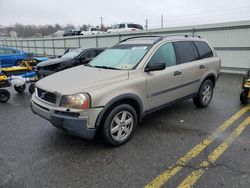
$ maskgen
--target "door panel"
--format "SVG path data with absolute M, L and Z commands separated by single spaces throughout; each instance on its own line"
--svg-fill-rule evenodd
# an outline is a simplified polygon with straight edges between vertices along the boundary
M 176 75 L 173 74 L 178 71 L 182 72 L 180 70 L 179 64 L 175 66 L 169 67 L 164 70 L 161 71 L 157 71 L 146 73 L 147 86 L 146 90 L 147 104 L 147 110 L 160 106 L 182 97 L 183 95 L 181 92 L 181 88 L 178 87 L 181 85 L 182 78 L 182 74 Z

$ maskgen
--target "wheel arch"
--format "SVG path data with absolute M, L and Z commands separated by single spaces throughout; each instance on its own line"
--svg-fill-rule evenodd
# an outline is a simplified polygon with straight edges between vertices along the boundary
M 135 110 L 137 114 L 139 122 L 142 116 L 143 108 L 143 104 L 140 98 L 136 94 L 128 93 L 127 94 L 123 94 L 118 96 L 114 98 L 106 104 L 98 116 L 98 117 L 95 124 L 98 128 L 102 123 L 106 116 L 111 110 L 111 109 L 120 104 L 128 104 L 132 106 Z
M 209 80 L 208 79 L 212 81 L 214 88 L 217 80 L 216 78 L 217 78 L 215 74 L 213 73 L 211 73 L 207 75 L 202 79 L 200 87 L 201 87 L 202 84 L 205 80 Z

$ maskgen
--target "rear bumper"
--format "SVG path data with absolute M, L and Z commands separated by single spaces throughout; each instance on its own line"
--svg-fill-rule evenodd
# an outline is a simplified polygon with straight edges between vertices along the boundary
M 34 113 L 47 120 L 58 129 L 61 129 L 67 133 L 73 135 L 87 139 L 91 139 L 95 136 L 96 128 L 88 128 L 89 121 L 89 117 L 87 116 L 77 116 L 77 113 L 69 113 L 61 111 L 53 110 L 40 105 L 37 103 L 31 100 L 31 108 L 33 112 Z

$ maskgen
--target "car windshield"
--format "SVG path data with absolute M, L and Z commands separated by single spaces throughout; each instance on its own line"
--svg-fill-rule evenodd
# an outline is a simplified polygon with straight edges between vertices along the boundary
M 81 49 L 77 49 L 75 50 L 69 51 L 69 52 L 65 54 L 60 58 L 67 59 L 72 59 L 76 57 L 85 50 Z
M 89 63 L 89 66 L 94 67 L 106 68 L 115 69 L 121 69 L 128 70 L 132 69 L 137 65 L 147 52 L 148 51 L 150 47 L 147 43 L 147 45 L 141 44 L 143 45 L 120 44 L 106 50 L 99 55 Z

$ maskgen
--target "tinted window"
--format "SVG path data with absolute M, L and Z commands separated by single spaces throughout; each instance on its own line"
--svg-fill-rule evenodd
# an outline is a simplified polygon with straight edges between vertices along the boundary
M 98 55 L 104 51 L 105 50 L 96 50 L 96 55 Z
M 194 41 L 195 46 L 196 46 L 198 51 L 201 58 L 208 58 L 213 56 L 213 53 L 211 49 L 206 42 L 198 41 Z
M 96 55 L 95 51 L 89 51 L 87 52 L 82 55 L 81 56 L 81 57 L 90 58 L 94 58 Z
M 125 28 L 125 24 L 120 24 L 119 28 Z
M 199 55 L 196 49 L 191 41 L 182 41 L 178 42 L 175 42 L 175 46 L 178 54 L 179 62 L 180 63 L 184 63 L 192 61 L 199 59 Z
M 15 54 L 15 51 L 13 50 L 5 49 L 4 52 L 6 54 Z
M 5 50 L 4 52 L 4 49 L 0 49 L 0 54 L 4 54 Z
M 141 25 L 137 24 L 128 24 L 128 28 L 134 28 L 138 29 L 143 30 L 143 27 Z
M 159 63 L 164 62 L 166 64 L 166 68 L 167 67 L 171 66 L 176 65 L 176 57 L 174 48 L 172 43 L 166 43 L 168 44 L 163 44 L 163 45 L 159 47 L 153 55 L 149 62 L 150 64 L 155 63 Z

